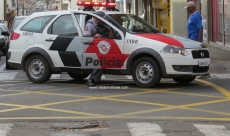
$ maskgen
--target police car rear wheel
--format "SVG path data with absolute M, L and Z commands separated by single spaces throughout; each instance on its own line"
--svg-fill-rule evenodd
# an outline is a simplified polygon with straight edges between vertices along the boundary
M 26 68 L 26 74 L 30 81 L 34 82 L 35 83 L 43 83 L 49 80 L 51 76 L 51 71 L 48 63 L 44 57 L 40 55 L 34 55 L 32 56 L 27 60 L 25 70 Z
M 161 79 L 161 72 L 159 67 L 156 61 L 155 62 L 152 58 L 146 57 L 145 57 L 138 59 L 134 64 L 132 70 L 132 76 L 134 80 L 134 81 L 139 87 L 150 88 L 148 87 L 153 87 L 158 84 Z
M 196 76 L 192 76 L 194 77 L 183 77 L 177 78 L 173 78 L 174 81 L 180 84 L 186 84 L 191 82 L 195 80 Z
M 77 81 L 84 81 L 82 80 L 86 78 L 90 75 L 88 74 L 78 74 L 72 73 L 68 73 L 69 76 Z

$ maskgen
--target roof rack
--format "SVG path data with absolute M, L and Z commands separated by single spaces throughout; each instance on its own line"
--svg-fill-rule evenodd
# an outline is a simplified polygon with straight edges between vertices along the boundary
M 114 2 L 77 2 L 77 5 L 80 6 L 84 6 L 83 12 L 84 11 L 94 11 L 96 10 L 92 7 L 105 7 L 107 11 L 120 11 L 114 7 L 116 7 L 116 3 Z

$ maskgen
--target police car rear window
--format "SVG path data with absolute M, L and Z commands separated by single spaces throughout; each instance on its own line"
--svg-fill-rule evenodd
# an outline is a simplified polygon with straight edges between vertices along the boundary
M 38 33 L 42 33 L 43 29 L 47 26 L 47 24 L 56 16 L 54 15 L 50 16 L 44 16 L 35 18 L 26 23 L 20 30 L 22 31 L 26 31 Z

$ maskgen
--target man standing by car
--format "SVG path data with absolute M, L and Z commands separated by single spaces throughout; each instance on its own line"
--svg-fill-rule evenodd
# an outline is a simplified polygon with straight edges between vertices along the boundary
M 113 38 L 113 34 L 112 29 L 99 19 L 95 17 L 91 18 L 86 24 L 84 32 L 84 36 L 94 36 L 96 38 L 101 38 L 105 37 L 109 38 Z M 86 84 L 89 86 L 93 86 L 95 85 L 95 81 L 100 81 L 103 71 L 103 69 L 94 69 L 89 78 Z M 103 11 L 97 11 L 95 14 L 105 19 L 106 19 L 105 14 Z
M 188 2 L 186 7 L 183 8 L 188 10 L 187 11 L 191 14 L 188 20 L 187 28 L 188 32 L 188 38 L 195 41 L 202 42 L 203 42 L 203 33 L 202 18 L 200 13 L 196 10 L 196 6 L 194 2 L 192 1 L 190 1 Z
M 186 4 L 188 5 L 183 8 L 188 10 L 187 11 L 191 14 L 188 20 L 187 28 L 188 34 L 188 38 L 195 41 L 202 42 L 203 42 L 203 31 L 202 18 L 200 13 L 196 10 L 196 6 L 194 2 L 192 1 L 190 1 Z M 211 76 L 208 74 L 204 74 L 206 75 L 203 75 L 199 78 L 208 78 Z

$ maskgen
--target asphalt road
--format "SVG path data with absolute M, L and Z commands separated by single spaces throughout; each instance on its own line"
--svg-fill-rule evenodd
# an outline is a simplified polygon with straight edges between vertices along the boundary
M 20 79 L 4 80 L 0 81 L 0 136 L 206 136 L 230 136 L 230 79 L 222 79 L 197 80 L 190 84 L 184 85 L 180 85 L 169 79 L 163 79 L 158 87 L 147 89 L 139 88 L 129 79 L 119 79 L 105 78 L 98 84 L 96 88 L 90 88 L 85 85 L 85 81 L 80 84 L 69 78 L 54 78 L 43 84 L 34 84 L 30 82 L 23 76 L 22 71 L 14 71 L 22 74 Z M 11 72 L 3 70 L 1 73 Z

